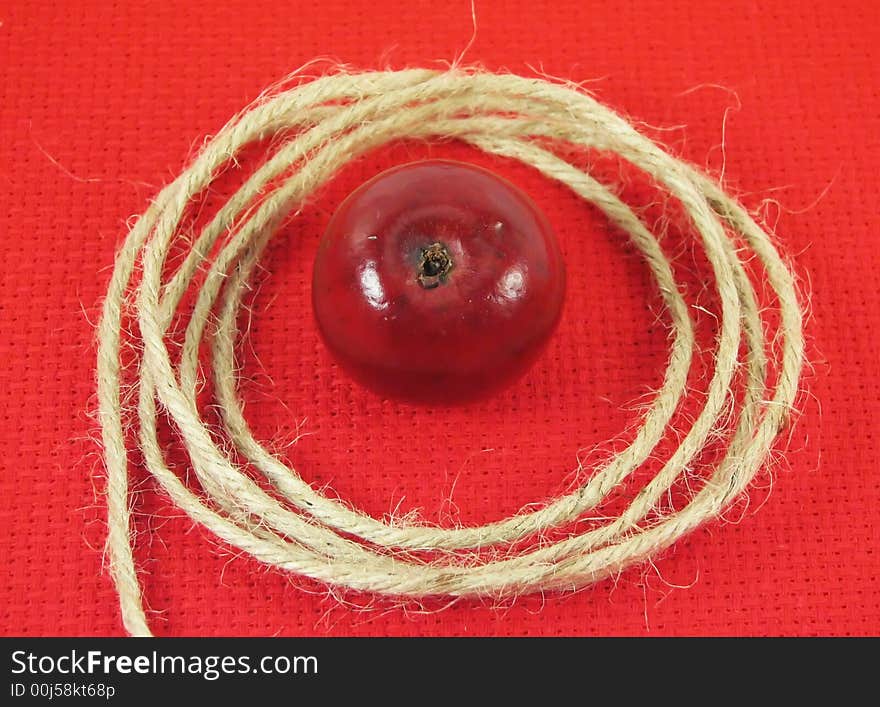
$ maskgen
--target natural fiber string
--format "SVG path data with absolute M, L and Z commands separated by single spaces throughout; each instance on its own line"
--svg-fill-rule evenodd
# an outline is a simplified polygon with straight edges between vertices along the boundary
M 147 469 L 176 505 L 227 543 L 272 566 L 336 585 L 398 597 L 506 595 L 583 586 L 661 550 L 701 523 L 716 516 L 744 490 L 766 458 L 795 401 L 803 359 L 802 315 L 792 276 L 763 229 L 712 180 L 662 150 L 616 114 L 579 90 L 542 80 L 456 69 L 444 72 L 418 69 L 397 72 L 335 73 L 268 97 L 230 121 L 136 223 L 116 260 L 99 327 L 98 381 L 99 409 L 107 471 L 108 550 L 126 629 L 134 635 L 150 635 L 134 561 L 120 356 L 125 312 L 130 301 L 139 327 L 141 359 L 137 371 L 139 443 Z M 582 486 L 534 510 L 480 526 L 447 528 L 382 522 L 318 492 L 253 438 L 236 392 L 237 312 L 260 254 L 281 223 L 349 160 L 395 139 L 456 138 L 487 152 L 519 160 L 566 185 L 624 230 L 647 261 L 670 318 L 673 337 L 665 379 L 631 444 L 591 474 Z M 514 551 L 511 544 L 584 516 L 652 455 L 684 396 L 694 347 L 693 322 L 670 265 L 653 234 L 611 190 L 552 150 L 555 143 L 613 152 L 647 173 L 682 204 L 699 236 L 714 275 L 721 313 L 714 368 L 702 408 L 670 458 L 615 519 L 560 540 Z M 182 237 L 178 230 L 189 205 L 251 143 L 276 138 L 277 149 L 203 228 L 176 271 L 164 277 L 170 250 Z M 746 373 L 737 419 L 722 460 L 686 504 L 665 516 L 657 512 L 663 499 L 716 432 L 729 426 L 735 373 L 744 366 Z M 276 494 L 265 492 L 216 442 L 195 401 L 201 382 L 197 357 L 207 334 L 211 341 L 214 387 L 226 435 L 241 457 L 270 482 Z M 175 425 L 202 490 L 193 493 L 168 466 L 157 436 L 158 402 Z M 780 346 L 767 343 L 757 297 L 742 261 L 756 256 L 778 301 Z M 188 321 L 176 366 L 165 341 L 183 298 L 204 270 Z M 768 391 L 768 356 L 773 356 L 776 374 Z M 430 562 L 412 553 L 417 550 L 433 551 Z

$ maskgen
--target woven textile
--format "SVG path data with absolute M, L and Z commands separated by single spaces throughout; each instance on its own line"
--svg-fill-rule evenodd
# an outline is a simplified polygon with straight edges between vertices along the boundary
M 423 612 L 351 594 L 343 605 L 319 584 L 277 573 L 232 552 L 179 514 L 136 466 L 137 558 L 158 635 L 297 635 L 880 634 L 877 444 L 880 386 L 874 326 L 880 323 L 876 161 L 880 158 L 880 108 L 875 67 L 880 26 L 865 3 L 761 3 L 635 3 L 613 6 L 573 2 L 477 2 L 478 34 L 466 57 L 487 67 L 587 81 L 598 98 L 645 124 L 648 133 L 717 175 L 772 224 L 811 293 L 808 388 L 787 455 L 726 518 L 694 533 L 652 563 L 570 596 L 533 596 L 495 606 L 485 601 L 427 602 Z M 257 433 L 308 479 L 375 515 L 414 511 L 434 523 L 479 523 L 505 516 L 566 489 L 578 472 L 620 446 L 664 373 L 668 342 L 660 301 L 645 267 L 624 237 L 573 195 L 521 165 L 492 159 L 460 145 L 401 143 L 349 165 L 274 239 L 252 300 L 248 339 L 241 349 L 247 417 Z M 6 575 L 0 587 L 0 633 L 11 635 L 113 635 L 121 633 L 116 597 L 102 562 L 104 518 L 94 406 L 94 328 L 112 260 L 131 215 L 139 213 L 204 140 L 269 84 L 316 56 L 329 56 L 357 67 L 428 65 L 460 54 L 472 34 L 470 4 L 347 2 L 21 3 L 0 13 L 0 247 L 3 263 L 0 296 L 0 554 Z M 528 192 L 551 219 L 569 266 L 569 287 L 563 320 L 547 351 L 523 380 L 490 400 L 454 409 L 415 408 L 382 400 L 351 383 L 329 358 L 312 323 L 309 289 L 313 251 L 335 205 L 358 184 L 390 165 L 429 156 L 468 160 L 495 170 Z M 692 300 L 712 306 L 695 253 L 673 222 L 666 244 L 678 261 Z M 649 203 L 654 196 L 632 179 L 629 197 Z M 596 173 L 610 179 L 628 174 L 600 161 Z M 186 457 L 177 452 L 170 459 L 185 474 Z M 231 185 L 221 181 L 206 207 Z

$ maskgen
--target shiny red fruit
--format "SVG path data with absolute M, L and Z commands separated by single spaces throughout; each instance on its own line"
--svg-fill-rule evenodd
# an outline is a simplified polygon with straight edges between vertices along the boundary
M 336 211 L 320 243 L 314 267 L 312 296 L 316 321 L 327 345 L 341 365 L 366 386 L 382 394 L 423 402 L 445 403 L 478 397 L 509 383 L 528 369 L 552 332 L 560 314 L 564 293 L 564 268 L 557 242 L 546 218 L 523 192 L 487 170 L 463 163 L 434 160 L 403 165 L 384 172 L 356 189 Z

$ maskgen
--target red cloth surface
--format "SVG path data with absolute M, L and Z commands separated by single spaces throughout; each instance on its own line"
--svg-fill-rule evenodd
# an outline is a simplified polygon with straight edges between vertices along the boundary
M 477 1 L 478 34 L 465 59 L 530 75 L 536 70 L 578 81 L 601 78 L 590 86 L 601 100 L 650 125 L 687 127 L 657 134 L 686 158 L 719 172 L 753 209 L 772 196 L 783 205 L 765 211 L 811 291 L 809 395 L 769 494 L 763 473 L 749 509 L 698 530 L 650 564 L 571 596 L 528 597 L 496 607 L 489 602 L 430 603 L 423 612 L 357 597 L 349 609 L 317 584 L 287 576 L 234 553 L 176 512 L 136 467 L 137 558 L 155 631 L 162 635 L 703 635 L 732 634 L 859 635 L 880 633 L 878 435 L 878 271 L 880 267 L 877 167 L 880 157 L 879 21 L 876 8 L 865 2 L 553 2 Z M 243 387 L 250 422 L 308 478 L 375 515 L 420 507 L 428 520 L 473 523 L 500 517 L 564 489 L 580 451 L 610 441 L 639 418 L 632 406 L 663 380 L 667 338 L 648 271 L 619 234 L 564 189 L 519 166 L 480 157 L 459 146 L 402 145 L 348 167 L 272 245 L 254 314 Z M 0 396 L 0 567 L 0 633 L 11 635 L 116 635 L 122 632 L 115 593 L 101 560 L 105 516 L 95 418 L 93 324 L 127 220 L 182 168 L 192 151 L 270 83 L 320 54 L 363 68 L 427 65 L 459 55 L 472 34 L 469 2 L 237 2 L 124 2 L 6 3 L 0 10 Z M 550 348 L 524 380 L 489 401 L 451 410 L 414 409 L 381 400 L 352 385 L 327 356 L 312 325 L 308 291 L 311 255 L 333 208 L 350 189 L 385 166 L 428 155 L 473 159 L 516 181 L 547 211 L 568 259 L 570 280 L 564 319 Z M 308 436 L 286 449 L 303 417 Z

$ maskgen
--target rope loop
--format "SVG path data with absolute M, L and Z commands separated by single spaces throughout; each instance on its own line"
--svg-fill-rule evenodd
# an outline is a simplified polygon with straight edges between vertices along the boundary
M 227 543 L 269 565 L 334 585 L 399 597 L 503 595 L 581 587 L 662 550 L 700 524 L 717 516 L 751 482 L 794 406 L 804 357 L 802 313 L 792 275 L 763 228 L 710 178 L 664 151 L 615 113 L 578 89 L 537 79 L 456 68 L 445 72 L 420 69 L 358 73 L 337 72 L 268 96 L 229 122 L 139 218 L 117 257 L 99 325 L 97 371 L 100 420 L 107 473 L 108 549 L 126 630 L 138 636 L 150 633 L 133 556 L 126 433 L 136 425 L 122 413 L 123 377 L 136 369 L 138 444 L 148 471 L 177 507 Z M 316 490 L 257 441 L 245 420 L 236 387 L 237 314 L 259 256 L 281 222 L 349 161 L 388 142 L 408 138 L 455 138 L 493 154 L 518 160 L 564 184 L 626 232 L 645 259 L 663 299 L 673 335 L 665 378 L 631 443 L 599 467 L 575 490 L 502 520 L 476 526 L 450 528 L 385 523 Z M 703 406 L 669 458 L 618 516 L 555 541 L 521 548 L 523 540 L 585 516 L 646 461 L 665 434 L 684 395 L 694 350 L 694 321 L 657 238 L 612 190 L 552 150 L 556 143 L 612 152 L 641 170 L 682 204 L 711 268 L 721 313 L 713 364 Z M 270 139 L 275 150 L 189 243 L 179 229 L 189 206 L 248 145 Z M 732 428 L 723 457 L 683 506 L 660 517 L 651 514 L 721 426 Z M 274 490 L 270 494 L 234 461 L 201 417 L 195 398 L 201 385 L 198 357 L 203 341 L 211 344 L 213 385 L 226 437 L 251 471 L 264 475 Z M 157 436 L 159 405 L 180 436 L 201 489 L 194 493 L 169 467 Z M 779 340 L 772 346 L 764 331 L 766 317 L 743 263 L 757 258 L 777 303 Z M 128 311 L 137 320 L 138 367 L 123 366 L 120 356 Z M 181 341 L 170 347 L 171 325 L 191 289 L 194 299 Z M 185 258 L 169 273 L 169 253 L 188 243 Z M 742 395 L 733 396 L 734 375 L 744 370 Z M 488 558 L 477 550 L 501 548 Z M 432 551 L 428 561 L 417 552 Z

